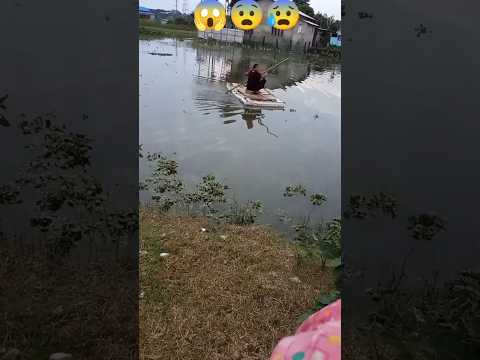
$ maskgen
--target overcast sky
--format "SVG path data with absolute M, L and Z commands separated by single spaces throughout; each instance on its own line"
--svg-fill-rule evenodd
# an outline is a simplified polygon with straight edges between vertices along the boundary
M 310 0 L 310 3 L 315 12 L 327 13 L 329 15 L 333 15 L 337 19 L 341 19 L 341 0 Z M 175 9 L 175 0 L 139 0 L 141 6 L 144 6 L 155 9 Z M 201 1 L 199 0 L 186 0 L 188 5 L 188 10 L 192 11 L 196 5 Z M 178 6 L 179 10 L 182 10 L 183 0 L 178 0 Z M 224 0 L 220 0 L 221 3 L 224 3 Z

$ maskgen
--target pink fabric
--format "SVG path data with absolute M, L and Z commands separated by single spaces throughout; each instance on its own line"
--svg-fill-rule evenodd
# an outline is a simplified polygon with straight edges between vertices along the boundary
M 297 330 L 295 335 L 283 338 L 277 345 L 272 353 L 271 360 L 341 360 L 341 299 L 320 310 L 305 320 Z

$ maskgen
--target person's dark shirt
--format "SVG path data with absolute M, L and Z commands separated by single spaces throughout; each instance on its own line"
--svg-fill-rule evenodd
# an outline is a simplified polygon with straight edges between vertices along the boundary
M 262 75 L 255 69 L 253 69 L 249 71 L 248 75 L 247 86 L 247 90 L 257 90 L 259 86 Z

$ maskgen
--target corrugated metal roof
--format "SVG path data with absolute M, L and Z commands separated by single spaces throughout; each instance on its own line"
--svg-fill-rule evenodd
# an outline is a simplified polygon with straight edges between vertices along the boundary
M 303 19 L 302 20 L 302 21 L 310 25 L 317 27 L 319 27 L 319 25 L 310 21 Z
M 302 19 L 302 22 L 304 22 L 317 28 L 320 30 L 324 31 L 328 31 L 328 29 L 321 28 L 317 23 L 314 23 L 304 19 Z
M 317 20 L 313 17 L 309 15 L 307 15 L 307 14 L 300 11 L 299 12 L 302 17 L 304 17 L 308 18 L 314 21 L 315 21 Z

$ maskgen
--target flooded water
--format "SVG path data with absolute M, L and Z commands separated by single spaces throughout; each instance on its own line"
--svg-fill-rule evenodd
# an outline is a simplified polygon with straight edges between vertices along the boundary
M 236 82 L 245 81 L 244 74 L 253 63 L 258 63 L 263 70 L 289 55 L 232 47 L 205 47 L 193 40 L 156 39 L 139 40 L 140 140 L 145 152 L 175 153 L 184 179 L 190 183 L 198 182 L 205 174 L 212 173 L 232 187 L 232 194 L 238 201 L 259 200 L 264 203 L 265 213 L 259 221 L 279 225 L 278 214 L 281 208 L 293 216 L 306 215 L 311 209 L 306 199 L 285 199 L 282 194 L 287 185 L 302 184 L 310 190 L 327 194 L 328 202 L 314 211 L 313 216 L 329 219 L 340 215 L 341 133 L 341 69 L 339 64 L 318 65 L 298 56 L 290 55 L 290 59 L 268 75 L 266 87 L 287 104 L 284 110 L 248 110 L 232 95 L 226 93 L 226 81 Z M 146 164 L 141 162 L 140 178 L 149 173 Z

